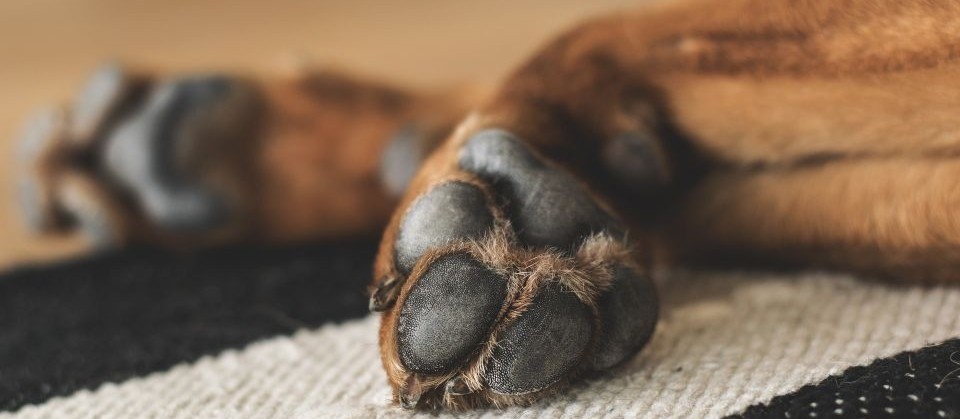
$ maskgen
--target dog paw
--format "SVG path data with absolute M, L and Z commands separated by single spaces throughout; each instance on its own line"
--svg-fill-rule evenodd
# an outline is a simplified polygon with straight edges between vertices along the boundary
M 19 203 L 27 224 L 40 232 L 55 232 L 78 228 L 97 246 L 112 246 L 128 241 L 137 229 L 168 233 L 206 233 L 220 227 L 231 217 L 239 187 L 228 182 L 237 181 L 228 168 L 238 156 L 247 153 L 255 127 L 258 99 L 252 87 L 243 80 L 219 76 L 196 76 L 156 80 L 153 76 L 109 62 L 94 72 L 71 103 L 44 113 L 28 124 L 20 140 L 19 169 Z
M 215 185 L 212 179 L 217 176 L 212 171 L 229 162 L 231 151 L 245 146 L 244 137 L 250 137 L 255 130 L 257 98 L 251 87 L 239 80 L 223 76 L 191 76 L 157 84 L 139 108 L 114 127 L 104 140 L 102 155 L 105 174 L 133 198 L 149 220 L 160 229 L 173 232 L 211 230 L 223 225 L 231 216 L 231 198 L 226 185 Z
M 133 241 L 190 248 L 236 240 L 282 241 L 372 233 L 383 228 L 399 192 L 409 180 L 411 168 L 448 133 L 465 105 L 458 96 L 425 96 L 337 72 L 312 71 L 282 76 L 247 77 L 227 74 L 158 75 L 108 63 L 95 72 L 73 101 L 35 119 L 24 132 L 19 162 L 19 199 L 25 220 L 41 233 L 81 230 L 97 245 L 114 246 Z
M 406 408 L 501 406 L 525 404 L 557 391 L 584 374 L 606 370 L 630 358 L 649 340 L 657 320 L 657 297 L 652 283 L 632 255 L 622 223 L 575 176 L 535 153 L 519 139 L 504 131 L 486 130 L 472 136 L 456 151 L 456 168 L 439 177 L 408 203 L 388 230 L 381 256 L 388 259 L 370 303 L 373 309 L 385 311 L 381 326 L 381 352 L 398 401 Z

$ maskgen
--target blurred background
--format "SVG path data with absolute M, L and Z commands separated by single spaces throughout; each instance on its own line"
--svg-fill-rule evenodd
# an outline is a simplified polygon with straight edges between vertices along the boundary
M 397 2 L 362 0 L 340 1 L 293 0 L 269 1 L 235 0 L 231 1 L 31 0 L 5 0 L 0 3 L 0 150 L 5 160 L 0 166 L 0 268 L 19 262 L 57 258 L 83 251 L 84 243 L 76 237 L 40 238 L 33 236 L 21 225 L 15 204 L 12 163 L 16 139 L 26 119 L 39 109 L 69 101 L 96 65 L 109 58 L 170 72 L 199 71 L 284 72 L 305 61 L 318 66 L 326 65 L 417 87 L 434 87 L 468 81 L 491 84 L 553 34 L 583 18 L 632 6 L 643 0 L 550 0 L 461 2 L 420 0 Z

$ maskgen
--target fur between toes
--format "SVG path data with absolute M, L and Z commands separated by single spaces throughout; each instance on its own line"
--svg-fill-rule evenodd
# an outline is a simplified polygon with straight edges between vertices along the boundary
M 598 339 L 599 333 L 592 333 L 586 350 L 575 355 L 574 366 L 560 375 L 557 379 L 531 391 L 514 394 L 500 394 L 490 388 L 489 378 L 491 361 L 506 330 L 529 311 L 544 289 L 554 287 L 574 295 L 588 309 L 590 326 L 596 331 L 602 327 L 597 304 L 602 294 L 613 286 L 616 266 L 636 267 L 628 247 L 622 242 L 602 233 L 589 236 L 571 255 L 557 250 L 533 250 L 519 246 L 508 225 L 502 225 L 478 240 L 464 240 L 426 253 L 412 269 L 407 281 L 402 285 L 396 303 L 398 309 L 385 312 L 381 327 L 382 347 L 384 365 L 393 384 L 395 400 L 405 407 L 465 409 L 490 405 L 498 407 L 525 405 L 562 389 L 573 379 L 590 370 L 589 354 Z M 507 280 L 507 294 L 492 326 L 486 333 L 487 338 L 458 364 L 434 373 L 415 372 L 406 366 L 399 356 L 398 330 L 400 313 L 417 281 L 440 259 L 456 253 L 465 254 Z

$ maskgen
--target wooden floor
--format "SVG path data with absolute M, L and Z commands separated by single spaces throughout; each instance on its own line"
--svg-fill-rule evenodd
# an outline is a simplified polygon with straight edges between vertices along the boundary
M 337 1 L 283 0 L 265 1 L 242 0 L 222 1 L 171 0 L 141 1 L 115 0 L 65 1 L 55 0 L 5 0 L 0 3 L 0 154 L 0 232 L 0 267 L 23 261 L 60 257 L 83 250 L 83 243 L 76 238 L 40 239 L 31 236 L 20 226 L 14 200 L 12 165 L 14 141 L 25 118 L 42 107 L 67 101 L 93 67 L 105 59 L 120 59 L 169 70 L 235 70 L 265 72 L 281 71 L 304 59 L 320 65 L 332 65 L 423 87 L 467 81 L 493 82 L 550 35 L 582 18 L 639 4 L 642 0 L 427 1 L 417 0 L 394 2 L 365 0 Z

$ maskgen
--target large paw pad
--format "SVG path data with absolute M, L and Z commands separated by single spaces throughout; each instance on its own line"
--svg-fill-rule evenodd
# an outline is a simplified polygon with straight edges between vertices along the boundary
M 630 255 L 623 228 L 609 210 L 574 176 L 533 152 L 520 140 L 503 131 L 490 130 L 473 135 L 459 150 L 458 171 L 414 198 L 396 222 L 396 234 L 388 246 L 389 266 L 371 306 L 385 310 L 381 333 L 383 356 L 398 400 L 406 407 L 464 407 L 523 404 L 556 390 L 583 373 L 607 369 L 631 357 L 651 337 L 657 317 L 657 298 L 652 284 Z M 383 289 L 392 290 L 386 298 Z

